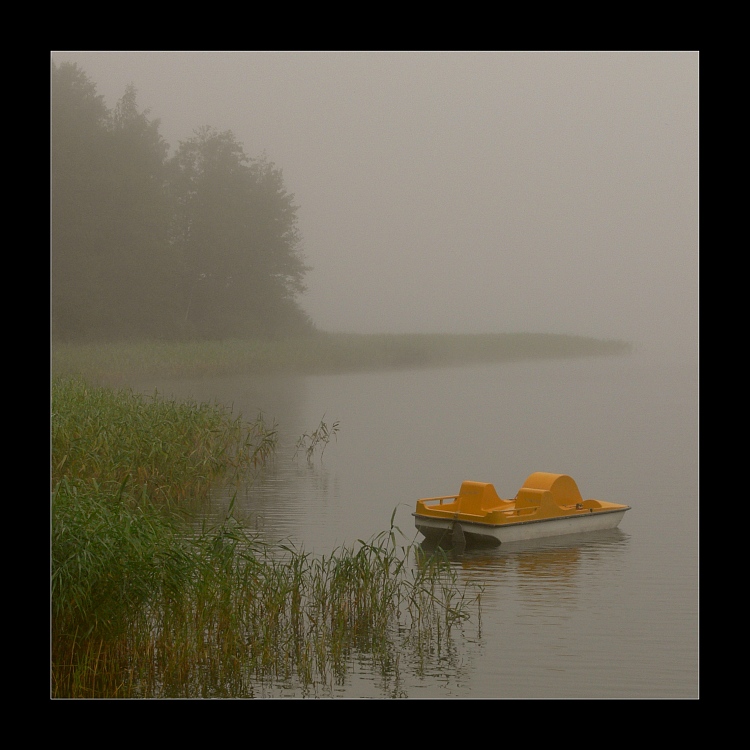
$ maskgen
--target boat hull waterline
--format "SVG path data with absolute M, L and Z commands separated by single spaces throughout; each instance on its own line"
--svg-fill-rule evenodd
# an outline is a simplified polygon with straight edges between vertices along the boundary
M 524 485 L 513 500 L 503 500 L 497 494 L 492 484 L 479 482 L 464 482 L 458 495 L 419 499 L 414 515 L 416 528 L 428 541 L 440 543 L 446 541 L 485 544 L 498 544 L 617 528 L 629 506 L 593 499 L 583 500 L 574 480 L 566 475 L 537 472 L 528 477 Z

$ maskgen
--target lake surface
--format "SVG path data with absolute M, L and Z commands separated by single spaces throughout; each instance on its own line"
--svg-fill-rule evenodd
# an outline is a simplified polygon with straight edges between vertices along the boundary
M 452 562 L 460 579 L 483 585 L 481 618 L 464 626 L 446 652 L 426 665 L 411 664 L 407 654 L 396 678 L 390 679 L 356 661 L 341 683 L 304 691 L 294 684 L 260 685 L 256 697 L 414 698 L 529 699 L 695 699 L 699 697 L 699 514 L 698 357 L 670 358 L 638 351 L 631 355 L 327 376 L 262 378 L 227 377 L 203 381 L 135 383 L 135 390 L 225 403 L 252 420 L 259 411 L 279 424 L 280 446 L 272 467 L 235 497 L 239 514 L 270 540 L 289 539 L 312 554 L 326 554 L 389 528 L 391 517 L 409 542 L 418 539 L 411 514 L 417 498 L 457 493 L 463 479 L 493 482 L 501 497 L 513 497 L 532 471 L 571 474 L 584 496 L 631 505 L 618 529 L 454 554 Z M 321 421 L 340 424 L 336 438 L 309 464 L 303 452 L 294 457 L 296 438 L 315 429 Z M 228 507 L 228 497 L 217 497 L 207 513 L 219 515 Z

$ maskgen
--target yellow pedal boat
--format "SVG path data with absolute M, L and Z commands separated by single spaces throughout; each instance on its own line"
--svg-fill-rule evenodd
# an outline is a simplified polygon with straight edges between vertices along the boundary
M 462 543 L 496 544 L 614 528 L 618 526 L 629 506 L 593 499 L 583 499 L 575 481 L 568 475 L 543 472 L 535 472 L 528 477 L 513 500 L 500 499 L 492 483 L 463 481 L 459 494 L 419 499 L 414 513 L 416 529 L 430 542 L 452 541 Z

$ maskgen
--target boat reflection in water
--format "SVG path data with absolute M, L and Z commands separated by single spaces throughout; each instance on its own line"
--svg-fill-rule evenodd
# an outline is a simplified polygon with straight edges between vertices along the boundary
M 455 570 L 460 571 L 462 578 L 483 588 L 482 601 L 487 606 L 495 599 L 507 606 L 510 599 L 518 598 L 528 604 L 541 603 L 547 609 L 553 600 L 558 605 L 575 602 L 584 578 L 589 592 L 598 586 L 597 579 L 601 577 L 602 586 L 612 585 L 612 571 L 619 568 L 615 558 L 627 548 L 630 537 L 619 528 L 509 543 L 493 547 L 480 547 L 449 543 L 442 546 L 425 539 L 419 547 L 427 554 L 445 553 Z M 517 592 L 512 598 L 502 592 L 509 586 Z

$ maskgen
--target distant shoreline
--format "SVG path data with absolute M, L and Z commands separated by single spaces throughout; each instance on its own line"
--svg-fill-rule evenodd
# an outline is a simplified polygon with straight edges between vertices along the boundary
M 365 334 L 319 332 L 311 336 L 276 340 L 261 339 L 185 342 L 166 342 L 154 341 L 74 344 L 70 343 L 52 343 L 50 356 L 52 377 L 75 375 L 98 382 L 116 383 L 143 376 L 178 378 L 208 377 L 235 374 L 325 374 L 526 360 L 625 354 L 632 352 L 633 346 L 628 341 L 559 334 L 522 333 L 473 334 Z

